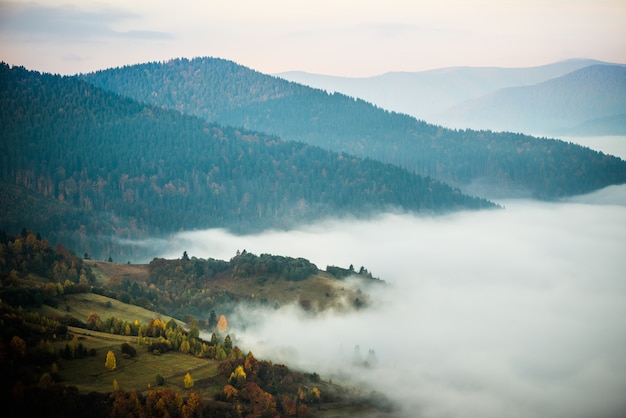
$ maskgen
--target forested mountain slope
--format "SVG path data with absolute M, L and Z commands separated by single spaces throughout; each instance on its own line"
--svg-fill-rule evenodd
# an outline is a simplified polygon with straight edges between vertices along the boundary
M 1 64 L 0 69 L 0 142 L 2 194 L 1 224 L 12 228 L 18 222 L 51 237 L 68 231 L 74 238 L 65 240 L 76 252 L 108 257 L 121 238 L 153 237 L 182 230 L 218 227 L 247 231 L 271 227 L 286 227 L 298 222 L 344 214 L 362 215 L 389 209 L 432 212 L 493 207 L 491 202 L 467 196 L 440 182 L 413 174 L 396 166 L 335 153 L 302 143 L 282 141 L 275 137 L 210 123 L 198 118 L 143 104 L 100 89 L 77 78 L 43 74 Z M 38 193 L 23 193 L 36 208 L 23 204 L 14 197 L 21 187 Z M 116 253 L 116 259 L 129 255 Z
M 476 182 L 489 185 L 485 192 L 493 197 L 495 190 L 507 196 L 531 195 L 538 198 L 549 199 L 584 193 L 613 184 L 626 183 L 626 161 L 565 142 L 510 133 L 496 133 L 488 131 L 450 130 L 421 121 L 409 116 L 385 111 L 366 102 L 339 94 L 331 94 L 257 72 L 225 60 L 210 58 L 197 58 L 192 60 L 182 59 L 115 68 L 81 76 L 96 85 L 154 105 L 175 109 L 216 122 L 275 134 L 286 140 L 297 140 L 332 150 L 380 160 L 465 188 Z
M 593 65 L 553 79 L 530 86 L 506 88 L 480 98 L 458 105 L 441 114 L 441 118 L 447 121 L 451 126 L 513 131 L 534 132 L 546 134 L 576 133 L 576 127 L 592 121 L 597 125 L 605 118 L 608 126 L 612 126 L 614 130 L 618 127 L 613 120 L 626 112 L 626 66 L 616 65 Z M 626 133 L 626 124 L 615 132 L 622 135 Z M 595 131 L 603 134 L 602 126 L 596 126 Z

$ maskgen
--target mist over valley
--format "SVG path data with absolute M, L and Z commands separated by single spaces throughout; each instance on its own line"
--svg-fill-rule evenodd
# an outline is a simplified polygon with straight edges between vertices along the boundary
M 240 236 L 217 230 L 186 232 L 172 236 L 163 257 L 175 257 L 185 250 L 192 256 L 228 258 L 238 249 L 306 257 L 321 268 L 330 265 L 364 267 L 388 284 L 369 288 L 360 283 L 360 290 L 372 299 L 369 308 L 349 313 L 326 312 L 315 317 L 305 313 L 296 305 L 264 310 L 242 306 L 232 320 L 237 339 L 260 357 L 272 358 L 307 370 L 316 369 L 323 377 L 382 393 L 401 405 L 402 416 L 447 417 L 557 417 L 620 416 L 626 407 L 622 395 L 626 389 L 626 363 L 622 354 L 626 348 L 626 332 L 620 319 L 626 316 L 624 272 L 626 268 L 626 187 L 618 186 L 577 198 L 575 202 L 547 203 L 522 200 L 503 201 L 504 211 L 463 212 L 440 217 L 388 214 L 368 221 L 333 219 L 293 230 Z
M 199 385 L 215 406 L 257 413 L 254 397 L 265 392 L 266 410 L 292 416 L 298 402 L 321 416 L 346 408 L 352 416 L 360 408 L 377 416 L 426 417 L 621 417 L 626 407 L 625 317 L 626 225 L 626 138 L 619 129 L 603 136 L 560 135 L 555 138 L 516 132 L 449 128 L 380 107 L 361 98 L 323 91 L 267 75 L 222 58 L 202 57 L 131 65 L 71 76 L 47 74 L 5 64 L 0 67 L 2 161 L 0 226 L 3 230 L 1 271 L 6 299 L 66 304 L 65 322 L 73 311 L 67 300 L 99 309 L 138 304 L 150 314 L 177 316 L 197 351 L 187 346 L 179 351 L 213 363 Z M 587 69 L 596 83 L 621 81 L 623 67 L 611 67 L 618 77 L 602 78 L 592 62 L 568 61 L 532 71 L 458 70 L 475 94 L 512 82 L 543 83 Z M 265 387 L 245 385 L 245 372 L 255 385 L 258 372 L 248 350 L 274 372 L 296 371 L 279 390 L 274 376 Z M 194 323 L 208 324 L 216 308 L 228 314 L 228 340 L 214 325 L 198 329 Z M 623 101 L 616 100 L 609 113 L 574 122 L 618 121 Z M 25 257 L 24 247 L 48 253 Z M 321 396 L 315 383 L 334 394 Z M 57 302 L 37 295 L 55 293 Z M 75 297 L 75 285 L 88 296 Z M 349 389 L 343 399 L 336 386 Z M 432 74 L 446 78 L 445 68 Z M 170 346 L 182 340 L 170 336 Z
M 460 0 L 301 2 L 287 0 L 202 2 L 9 0 L 0 2 L 0 400 L 6 415 L 23 417 L 350 418 L 625 418 L 626 410 L 626 5 L 625 0 L 525 0 L 466 2 Z

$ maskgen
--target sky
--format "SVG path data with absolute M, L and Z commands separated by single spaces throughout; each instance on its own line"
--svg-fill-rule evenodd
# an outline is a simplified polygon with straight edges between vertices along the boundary
M 378 75 L 390 71 L 416 71 L 453 66 L 526 67 L 547 64 L 570 58 L 591 58 L 609 62 L 626 63 L 626 2 L 622 0 L 387 0 L 383 1 L 359 0 L 241 0 L 217 1 L 111 0 L 107 1 L 79 0 L 0 1 L 0 60 L 12 65 L 21 65 L 33 70 L 63 74 L 72 74 L 125 65 L 183 57 L 212 56 L 231 60 L 259 71 L 270 74 L 293 70 L 333 75 L 357 77 Z

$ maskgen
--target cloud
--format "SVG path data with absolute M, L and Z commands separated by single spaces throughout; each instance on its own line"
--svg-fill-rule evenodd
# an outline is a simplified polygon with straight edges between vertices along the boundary
M 385 215 L 370 221 L 330 220 L 294 231 L 269 232 L 256 236 L 234 236 L 219 230 L 190 232 L 174 237 L 172 244 L 184 245 L 191 256 L 229 258 L 238 249 L 309 258 L 323 269 L 327 264 L 363 266 L 389 284 L 382 290 L 364 289 L 375 301 L 373 308 L 348 314 L 328 313 L 314 317 L 302 315 L 295 306 L 263 311 L 242 308 L 240 316 L 230 321 L 239 346 L 261 357 L 322 374 L 323 378 L 357 383 L 382 393 L 402 406 L 403 416 L 446 417 L 619 417 L 626 411 L 626 356 L 626 329 L 622 321 L 626 316 L 626 206 L 618 204 L 626 195 L 626 185 L 603 190 L 614 197 L 592 202 L 542 203 L 526 201 L 505 201 L 506 210 L 463 213 L 441 217 Z M 363 360 L 374 350 L 376 362 L 374 367 L 353 366 L 356 349 Z M 174 250 L 179 257 L 183 246 Z
M 70 6 L 45 6 L 33 3 L 3 2 L 0 6 L 0 31 L 14 39 L 33 41 L 61 41 L 82 42 L 95 39 L 106 38 L 153 39 L 157 40 L 174 38 L 171 34 L 165 32 L 145 30 L 132 30 L 126 31 L 113 29 L 116 25 L 137 19 L 142 16 L 129 12 L 111 8 L 99 10 L 91 10 Z

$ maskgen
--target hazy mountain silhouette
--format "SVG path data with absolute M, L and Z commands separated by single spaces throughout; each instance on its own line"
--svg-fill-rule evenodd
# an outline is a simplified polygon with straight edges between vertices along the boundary
M 331 92 L 339 92 L 353 97 L 357 97 L 389 110 L 407 114 L 431 122 L 435 121 L 434 117 L 449 108 L 469 100 L 478 98 L 493 92 L 507 87 L 532 85 L 555 78 L 585 67 L 604 62 L 587 59 L 573 59 L 541 66 L 522 68 L 475 67 L 449 67 L 417 72 L 391 72 L 376 76 L 363 78 L 340 77 L 293 71 L 275 74 L 284 79 Z
M 559 77 L 530 86 L 505 88 L 483 97 L 460 104 L 442 113 L 435 119 L 449 126 L 460 128 L 487 129 L 555 135 L 565 133 L 574 134 L 578 132 L 592 134 L 626 134 L 626 125 L 623 117 L 617 116 L 626 113 L 626 67 L 617 65 L 594 65 L 580 69 Z

